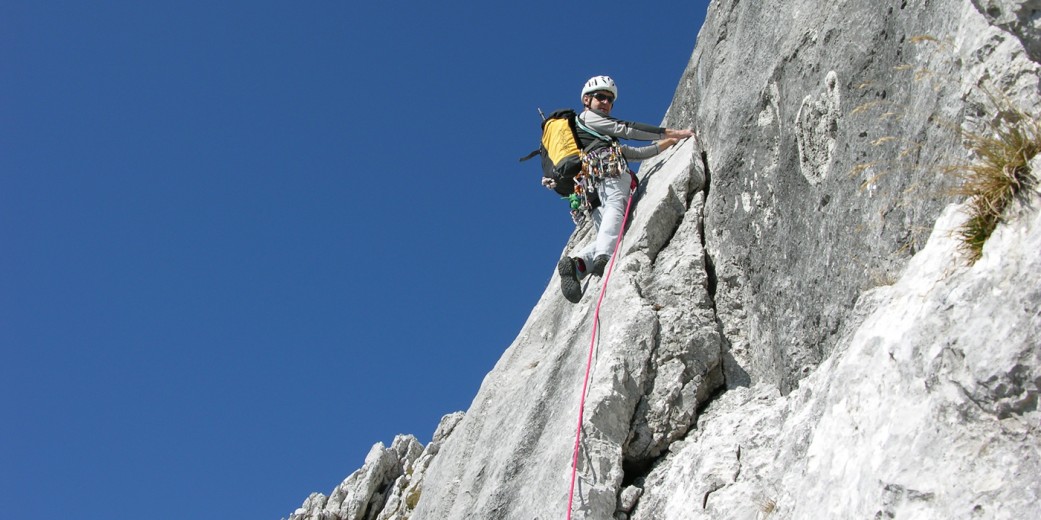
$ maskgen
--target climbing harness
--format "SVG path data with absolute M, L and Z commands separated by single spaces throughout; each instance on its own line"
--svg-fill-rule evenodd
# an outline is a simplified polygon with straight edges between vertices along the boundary
M 622 153 L 620 144 L 616 141 L 612 141 L 609 145 L 590 151 L 581 153 L 582 169 L 575 177 L 575 185 L 574 192 L 568 197 L 572 219 L 576 225 L 581 225 L 589 215 L 600 203 L 597 193 L 597 186 L 603 179 L 618 177 L 624 172 L 629 173 L 628 164 Z M 584 130 L 588 128 L 576 120 Z
M 622 158 L 624 169 L 618 171 L 617 175 L 624 171 L 631 175 L 633 180 L 630 186 L 630 196 L 623 214 L 619 235 L 612 253 L 609 265 L 604 274 L 603 281 L 594 314 L 594 319 L 584 381 L 579 406 L 578 419 L 572 464 L 572 468 L 567 510 L 567 520 L 572 520 L 572 509 L 576 479 L 585 403 L 595 348 L 597 341 L 600 309 L 605 296 L 610 278 L 622 239 L 634 196 L 639 184 L 638 179 L 628 168 Z M 618 157 L 622 157 L 619 150 Z
M 622 154 L 619 142 L 596 131 L 584 123 L 580 117 L 574 117 L 574 123 L 578 128 L 598 139 L 579 153 L 581 168 L 574 178 L 574 191 L 566 198 L 569 203 L 572 219 L 576 226 L 580 226 L 585 222 L 592 210 L 599 206 L 600 202 L 597 192 L 597 185 L 606 177 L 614 177 L 620 175 L 622 171 L 629 172 L 628 164 Z M 606 146 L 595 147 L 597 142 L 606 143 Z

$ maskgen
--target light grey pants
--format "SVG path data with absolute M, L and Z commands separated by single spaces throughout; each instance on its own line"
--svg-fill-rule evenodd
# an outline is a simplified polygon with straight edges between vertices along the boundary
M 591 212 L 591 217 L 597 232 L 596 238 L 577 256 L 585 262 L 587 270 L 591 267 L 594 259 L 601 255 L 612 255 L 619 235 L 622 230 L 622 221 L 627 204 L 630 197 L 631 175 L 626 171 L 620 175 L 613 177 L 606 177 L 598 184 L 597 191 L 602 204 Z

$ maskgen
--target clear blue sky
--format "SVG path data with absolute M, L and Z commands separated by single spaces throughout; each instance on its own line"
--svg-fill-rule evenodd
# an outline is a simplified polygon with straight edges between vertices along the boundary
M 427 443 L 442 414 L 467 409 L 485 375 L 516 335 L 549 281 L 572 226 L 564 204 L 539 185 L 538 161 L 519 164 L 516 159 L 538 145 L 538 108 L 578 107 L 579 88 L 590 75 L 611 74 L 621 86 L 616 117 L 660 123 L 693 48 L 709 1 L 648 4 L 608 0 L 592 3 L 565 2 L 129 1 L 7 0 L 0 4 L 0 501 L 2 518 L 277 519 L 292 512 L 313 491 L 327 492 L 358 467 L 372 444 L 408 432 Z

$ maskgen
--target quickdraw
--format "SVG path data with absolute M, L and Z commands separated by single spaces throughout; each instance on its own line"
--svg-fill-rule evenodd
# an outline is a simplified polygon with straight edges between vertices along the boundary
M 615 141 L 608 146 L 602 147 L 581 155 L 582 165 L 582 170 L 575 178 L 575 192 L 568 197 L 572 219 L 577 226 L 584 223 L 589 214 L 600 201 L 595 200 L 598 185 L 604 178 L 617 176 L 629 172 L 628 165 L 622 153 L 619 143 Z

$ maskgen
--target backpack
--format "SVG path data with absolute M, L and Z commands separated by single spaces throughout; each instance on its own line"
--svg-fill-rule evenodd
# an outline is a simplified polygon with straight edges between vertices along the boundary
M 593 131 L 581 123 L 573 109 L 561 109 L 553 112 L 542 121 L 541 147 L 519 160 L 525 161 L 541 154 L 543 173 L 543 184 L 564 197 L 568 197 L 575 193 L 575 178 L 582 170 L 582 151 L 577 133 L 579 125 L 585 131 L 602 140 L 611 140 Z

